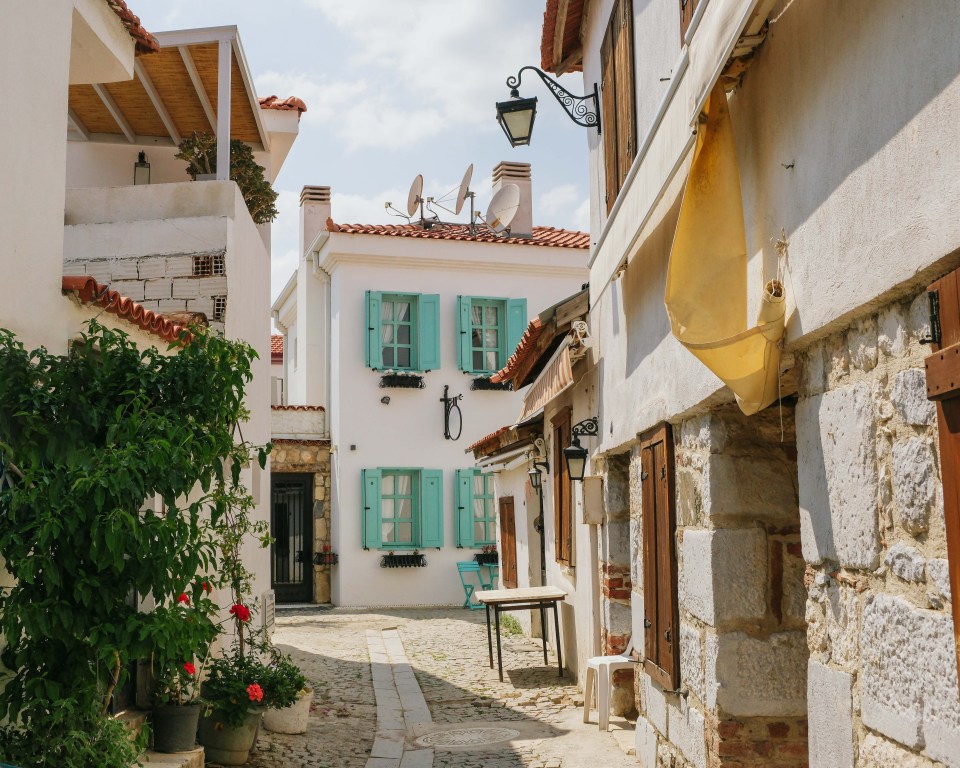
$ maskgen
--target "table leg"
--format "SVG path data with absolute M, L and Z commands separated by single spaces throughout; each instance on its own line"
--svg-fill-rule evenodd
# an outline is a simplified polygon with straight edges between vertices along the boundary
M 500 631 L 500 621 L 499 616 L 500 612 L 500 608 L 497 604 L 494 608 L 497 640 L 497 646 L 498 668 L 500 681 L 503 682 L 503 674 L 502 655 Z
M 491 632 L 490 609 L 490 605 L 485 603 L 486 613 L 486 621 L 488 637 L 489 665 L 492 670 L 493 667 L 493 661 L 492 638 Z
M 541 623 L 541 629 L 543 652 L 544 666 L 548 665 L 547 642 L 547 631 L 546 610 L 544 604 L 540 602 L 539 607 Z
M 563 675 L 563 665 L 561 643 L 558 613 L 557 602 L 553 601 L 553 607 L 555 630 L 556 651 L 558 659 L 558 673 L 561 678 Z

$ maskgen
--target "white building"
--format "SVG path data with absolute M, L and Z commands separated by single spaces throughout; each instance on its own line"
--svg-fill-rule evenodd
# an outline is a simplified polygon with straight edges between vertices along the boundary
M 956 286 L 960 249 L 960 154 L 953 150 L 960 136 L 960 5 L 949 1 L 906 4 L 892 0 L 603 0 L 591 3 L 547 1 L 542 46 L 545 70 L 583 70 L 585 93 L 599 83 L 602 132 L 586 130 L 592 185 L 590 312 L 600 428 L 588 472 L 604 477 L 606 511 L 592 555 L 601 570 L 630 585 L 629 599 L 603 597 L 601 631 L 611 637 L 633 636 L 641 655 L 633 696 L 618 696 L 619 708 L 637 707 L 637 757 L 643 766 L 960 766 L 960 695 L 957 682 L 960 575 L 960 510 L 953 378 L 943 367 L 960 336 Z M 755 341 L 755 349 L 731 356 L 722 350 Z M 762 307 L 782 306 L 784 330 L 776 313 L 757 316 Z M 928 286 L 940 299 L 931 315 Z
M 326 405 L 330 429 L 332 530 L 330 544 L 340 559 L 332 571 L 332 602 L 344 606 L 372 605 L 461 604 L 464 598 L 455 563 L 472 559 L 475 551 L 497 540 L 492 481 L 474 477 L 473 462 L 463 449 L 487 431 L 490 422 L 507 423 L 520 411 L 519 397 L 488 380 L 518 343 L 531 313 L 574 292 L 584 281 L 587 238 L 581 233 L 532 226 L 529 165 L 503 164 L 494 176 L 521 187 L 521 204 L 508 238 L 480 230 L 472 234 L 466 225 L 432 227 L 335 224 L 331 217 L 328 188 L 306 187 L 301 198 L 303 256 L 298 271 L 274 305 L 274 318 L 285 334 L 288 403 Z M 424 555 L 426 567 L 381 568 L 381 559 L 392 554 L 404 564 L 417 559 L 400 555 Z

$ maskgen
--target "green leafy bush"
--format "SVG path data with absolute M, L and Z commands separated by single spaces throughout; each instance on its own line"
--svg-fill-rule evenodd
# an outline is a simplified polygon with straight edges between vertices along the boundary
M 296 702 L 299 693 L 307 687 L 307 680 L 301 669 L 296 665 L 288 655 L 276 652 L 275 656 L 267 666 L 261 684 L 264 691 L 264 701 L 268 703 L 271 708 L 281 709 L 290 706 Z

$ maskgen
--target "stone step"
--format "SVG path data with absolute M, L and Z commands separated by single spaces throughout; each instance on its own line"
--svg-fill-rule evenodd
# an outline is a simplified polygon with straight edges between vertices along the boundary
M 190 751 L 177 753 L 159 753 L 148 751 L 143 757 L 144 764 L 149 768 L 204 768 L 204 751 L 202 746 Z

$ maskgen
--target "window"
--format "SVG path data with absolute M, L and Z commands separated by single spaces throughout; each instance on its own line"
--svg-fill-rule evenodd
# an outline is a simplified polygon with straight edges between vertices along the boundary
M 601 46 L 601 121 L 604 150 L 605 188 L 606 209 L 609 214 L 624 183 L 637 151 L 633 42 L 633 17 L 631 0 L 616 0 Z
M 194 255 L 193 262 L 192 275 L 196 277 L 202 277 L 220 275 L 225 275 L 225 256 L 222 254 L 214 255 Z
M 366 365 L 375 370 L 428 371 L 439 368 L 440 362 L 439 327 L 439 295 L 400 294 L 366 291 L 366 324 L 365 345 Z
M 213 296 L 213 320 L 220 322 L 224 321 L 226 309 L 226 303 L 227 301 L 226 296 Z
M 362 508 L 361 512 L 362 538 L 364 549 L 397 550 L 427 548 L 441 548 L 443 544 L 442 505 L 442 471 L 417 468 L 378 468 L 362 470 Z
M 494 476 L 490 474 L 483 474 L 477 469 L 456 470 L 457 517 L 456 532 L 456 546 L 461 547 L 479 547 L 496 544 L 496 508 L 494 494 Z
M 679 634 L 677 568 L 675 545 L 676 525 L 674 491 L 674 461 L 672 431 L 669 424 L 664 424 L 641 436 L 640 449 L 641 455 L 643 588 L 645 628 L 644 650 L 645 654 L 644 667 L 650 676 L 667 690 L 676 690 L 679 685 Z
M 680 30 L 681 44 L 700 0 L 680 0 Z
M 526 299 L 512 299 L 458 296 L 458 350 L 460 371 L 477 375 L 489 375 L 498 371 L 505 366 L 507 360 L 519 343 L 527 323 Z
M 573 522 L 571 504 L 571 482 L 568 468 L 563 449 L 571 444 L 571 408 L 567 407 L 552 418 L 552 431 L 554 472 L 555 552 L 555 561 L 571 566 L 575 566 L 575 554 L 573 542 Z

